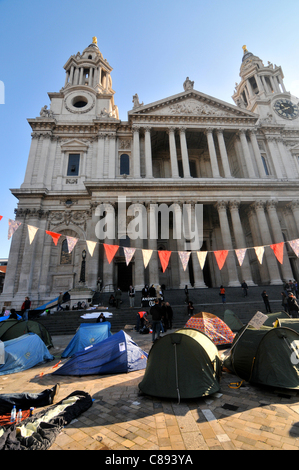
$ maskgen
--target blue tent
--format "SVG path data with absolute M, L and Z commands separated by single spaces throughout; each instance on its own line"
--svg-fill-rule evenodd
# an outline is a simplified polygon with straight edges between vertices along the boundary
M 138 346 L 124 331 L 120 331 L 101 342 L 96 344 L 85 350 L 78 352 L 61 367 L 52 374 L 59 375 L 72 375 L 76 376 L 85 375 L 90 375 L 113 374 L 125 373 L 146 368 L 147 354 L 142 350 Z
M 108 338 L 111 334 L 111 324 L 108 322 L 104 322 L 100 323 L 86 323 L 81 324 L 76 333 L 66 348 L 63 352 L 61 356 L 63 358 L 72 356 L 76 353 L 92 345 L 100 342 Z
M 4 342 L 5 358 L 5 363 L 0 366 L 0 375 L 10 374 L 26 370 L 31 368 L 38 364 L 53 360 L 54 358 L 49 352 L 45 344 L 39 336 L 32 333 L 30 333 L 14 339 Z

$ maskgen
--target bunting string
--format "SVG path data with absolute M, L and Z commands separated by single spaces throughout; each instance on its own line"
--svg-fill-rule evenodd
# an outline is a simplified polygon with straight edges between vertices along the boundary
M 266 247 L 270 247 L 279 263 L 283 265 L 284 253 L 284 247 L 287 242 L 299 259 L 299 238 L 292 240 L 268 245 L 258 246 L 228 250 L 204 251 L 196 251 L 199 264 L 202 270 L 204 267 L 208 253 L 213 253 L 220 271 L 225 264 L 228 255 L 230 251 L 234 252 L 237 258 L 240 268 L 243 264 L 247 250 L 254 250 L 259 263 L 262 264 L 265 250 Z M 177 251 L 157 250 L 126 247 L 121 247 L 123 250 L 127 267 L 132 260 L 135 254 L 136 250 L 141 250 L 145 270 L 146 269 L 152 257 L 154 251 L 158 253 L 163 273 L 167 268 L 172 254 L 177 252 L 183 268 L 184 272 L 188 265 L 192 251 Z M 97 242 L 89 240 L 84 240 L 87 246 L 88 251 L 91 257 L 93 256 L 97 245 L 103 245 L 106 256 L 109 264 L 111 263 L 120 247 L 119 245 L 108 244 L 101 242 Z M 67 241 L 68 252 L 71 253 L 74 249 L 80 239 L 75 237 L 72 237 L 51 231 L 45 230 L 46 234 L 51 237 L 56 247 L 60 238 L 64 236 Z M 14 234 L 23 223 L 8 218 L 8 241 L 12 238 Z M 36 234 L 40 229 L 31 225 L 26 224 L 28 231 L 29 243 L 32 244 L 35 238 Z M 4 218 L 0 215 L 0 221 Z

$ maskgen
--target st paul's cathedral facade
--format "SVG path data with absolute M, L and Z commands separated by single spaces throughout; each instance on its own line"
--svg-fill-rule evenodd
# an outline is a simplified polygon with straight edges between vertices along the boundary
M 83 52 L 71 56 L 65 64 L 65 82 L 60 91 L 49 93 L 50 107 L 44 106 L 38 117 L 28 120 L 33 134 L 24 181 L 20 188 L 10 190 L 17 199 L 16 220 L 21 223 L 13 235 L 1 303 L 9 302 L 17 308 L 28 294 L 34 306 L 57 296 L 59 292 L 75 289 L 82 283 L 94 291 L 100 278 L 104 290 L 111 291 L 118 287 L 125 291 L 131 283 L 139 291 L 147 284 L 164 284 L 167 288 L 182 289 L 186 286 L 200 288 L 225 286 L 238 287 L 245 280 L 248 285 L 279 285 L 290 279 L 299 279 L 299 261 L 287 241 L 299 238 L 299 116 L 298 99 L 285 89 L 282 68 L 270 63 L 266 65 L 244 46 L 240 70 L 240 81 L 234 85 L 233 105 L 198 91 L 188 76 L 178 94 L 147 104 L 141 103 L 137 94 L 133 96 L 133 106 L 126 121 L 120 121 L 112 87 L 111 67 L 98 48 L 97 41 L 95 37 L 92 42 Z M 119 197 L 126 200 L 127 207 L 142 205 L 148 218 L 154 206 L 164 204 L 172 208 L 169 215 L 170 237 L 162 238 L 161 232 L 155 240 L 146 234 L 137 238 L 115 232 L 114 236 L 99 240 L 96 228 L 103 215 L 112 212 L 117 222 Z M 202 244 L 199 250 L 206 253 L 205 263 L 200 265 L 197 251 L 191 251 L 185 270 L 177 253 L 186 250 L 186 240 L 174 238 L 176 214 L 186 203 L 192 211 L 197 204 L 202 205 Z M 278 261 L 270 245 L 283 243 L 283 264 Z M 164 250 L 172 253 L 167 267 L 162 269 L 158 252 Z M 227 258 L 220 270 L 214 252 L 227 249 Z M 111 261 L 107 259 L 104 244 L 120 247 Z M 135 247 L 133 258 L 127 264 L 122 247 Z M 237 259 L 235 250 L 245 248 L 247 252 L 241 265 Z M 262 263 L 258 259 L 253 246 L 265 248 Z M 152 250 L 152 257 L 145 268 L 143 250 Z M 38 228 L 33 242 L 28 236 L 28 226 Z M 71 252 L 68 247 L 67 236 L 78 241 Z M 107 204 L 107 213 L 99 214 L 98 207 Z M 49 232 L 61 235 L 54 244 Z M 87 241 L 93 242 L 93 251 L 87 250 Z M 81 272 L 84 259 L 84 280 Z M 127 222 L 135 215 L 130 212 Z M 150 224 L 144 224 L 148 232 Z

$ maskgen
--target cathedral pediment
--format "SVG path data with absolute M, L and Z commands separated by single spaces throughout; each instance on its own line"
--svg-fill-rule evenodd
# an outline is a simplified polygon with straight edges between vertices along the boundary
M 237 118 L 258 119 L 258 116 L 253 113 L 246 110 L 194 90 L 175 95 L 170 97 L 147 105 L 139 104 L 139 100 L 134 102 L 133 110 L 129 112 L 129 116 L 153 116 L 186 117 L 184 116 L 203 118 L 203 119 L 228 118 L 228 119 Z
M 66 141 L 61 144 L 61 150 L 65 152 L 75 151 L 80 152 L 80 151 L 85 152 L 88 150 L 89 145 L 85 142 L 79 139 L 72 139 Z

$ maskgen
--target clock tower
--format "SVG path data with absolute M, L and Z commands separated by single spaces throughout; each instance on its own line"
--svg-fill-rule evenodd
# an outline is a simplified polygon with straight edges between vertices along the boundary
M 266 67 L 260 58 L 248 51 L 246 46 L 243 46 L 243 54 L 242 63 L 240 69 L 240 75 L 241 79 L 240 84 L 236 83 L 235 91 L 232 97 L 236 104 L 241 107 L 260 115 L 260 122 L 267 121 L 265 122 L 286 126 L 297 127 L 299 122 L 299 114 L 298 99 L 291 95 L 291 93 L 286 91 L 283 80 L 284 76 L 281 67 L 274 65 L 269 61 Z

